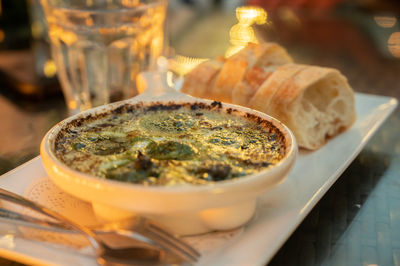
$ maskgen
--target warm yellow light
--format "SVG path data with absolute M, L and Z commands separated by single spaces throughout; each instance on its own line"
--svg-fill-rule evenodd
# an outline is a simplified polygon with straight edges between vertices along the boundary
M 232 27 L 230 31 L 230 41 L 232 45 L 237 46 L 241 46 L 245 45 L 250 42 L 254 43 L 258 43 L 258 41 L 255 35 L 253 28 L 239 23 L 233 26 Z
M 55 62 L 52 60 L 47 60 L 44 65 L 43 70 L 44 75 L 49 78 L 54 77 L 57 71 Z
M 173 59 L 169 61 L 169 70 L 170 70 L 182 76 L 186 74 L 196 67 L 199 64 L 209 59 L 204 58 L 199 58 L 189 57 L 178 55 Z
M 230 32 L 230 42 L 232 45 L 227 50 L 224 57 L 229 57 L 236 53 L 245 47 L 249 42 L 254 43 L 258 43 L 256 36 L 252 27 L 253 24 L 263 24 L 267 22 L 267 12 L 263 9 L 259 7 L 245 6 L 236 8 L 236 16 L 239 22 L 231 27 Z
M 69 108 L 69 109 L 73 110 L 77 108 L 78 105 L 76 101 L 74 100 L 70 100 L 70 102 L 69 100 L 67 104 Z
M 0 43 L 4 41 L 5 37 L 5 35 L 4 31 L 0 29 Z
M 239 22 L 239 23 L 249 25 L 256 23 L 257 24 L 262 24 L 266 23 L 267 19 L 267 14 L 265 10 L 259 7 L 248 6 L 244 6 L 236 9 L 236 16 Z
M 139 5 L 140 1 L 138 0 L 122 0 L 122 5 L 126 7 L 135 7 Z
M 390 28 L 394 26 L 396 24 L 397 20 L 394 16 L 374 16 L 374 19 L 378 26 L 385 28 Z
M 114 47 L 120 50 L 124 49 L 128 47 L 128 43 L 124 40 L 116 40 L 118 41 L 114 41 L 112 44 L 113 49 Z
M 393 56 L 399 58 L 400 58 L 400 32 L 396 32 L 392 33 L 388 40 L 388 49 Z
M 87 26 L 94 26 L 94 22 L 92 17 L 87 17 L 85 20 L 86 27 Z
M 225 57 L 228 58 L 233 55 L 237 53 L 245 47 L 244 45 L 242 46 L 233 46 L 229 47 L 225 53 Z
M 59 40 L 63 41 L 65 44 L 70 45 L 76 42 L 77 41 L 77 37 L 75 33 L 69 31 L 65 31 L 61 28 L 57 26 L 53 25 L 49 28 L 49 35 L 50 39 L 55 40 L 55 42 L 59 42 Z
M 114 34 L 119 33 L 117 32 L 121 29 L 112 28 L 102 27 L 99 28 L 99 32 L 101 35 L 105 35 L 105 36 Z
M 1 246 L 11 249 L 15 248 L 14 234 L 13 236 L 13 234 L 5 234 L 7 235 L 3 235 L 0 239 L 0 246 Z
M 167 80 L 166 80 L 169 87 L 174 87 L 174 75 L 171 71 L 167 71 L 167 75 L 166 76 Z
M 136 88 L 139 94 L 143 93 L 146 89 L 147 87 L 147 83 L 145 78 L 140 74 L 136 76 Z

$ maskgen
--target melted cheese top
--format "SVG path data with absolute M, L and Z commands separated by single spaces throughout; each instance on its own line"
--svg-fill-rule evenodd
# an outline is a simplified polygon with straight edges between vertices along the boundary
M 182 106 L 178 108 L 138 108 L 133 110 L 107 114 L 96 118 L 87 119 L 77 125 L 72 124 L 65 130 L 59 133 L 55 146 L 56 156 L 66 164 L 76 170 L 99 177 L 121 181 L 149 185 L 204 184 L 241 177 L 258 172 L 275 164 L 281 160 L 285 151 L 284 142 L 278 130 L 239 115 L 229 114 L 219 110 L 210 110 L 206 108 L 191 108 Z

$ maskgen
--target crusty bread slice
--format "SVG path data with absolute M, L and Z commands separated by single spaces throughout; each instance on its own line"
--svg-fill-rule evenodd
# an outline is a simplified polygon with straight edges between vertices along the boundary
M 252 44 L 250 43 L 247 47 L 237 54 L 236 56 L 249 61 L 250 65 L 240 81 L 241 82 L 235 84 L 233 89 L 231 102 L 241 105 L 246 105 L 253 96 L 260 86 L 279 66 L 293 62 L 293 60 L 284 48 L 275 43 Z
M 225 60 L 220 59 L 207 61 L 202 63 L 186 75 L 181 91 L 196 97 L 206 98 L 226 102 L 233 102 L 237 104 L 245 105 L 255 92 L 258 87 L 279 66 L 283 64 L 292 62 L 292 59 L 284 48 L 275 43 L 265 43 L 257 44 L 249 43 L 247 46 L 236 54 Z
M 272 73 L 270 77 L 263 82 L 259 87 L 256 92 L 252 97 L 245 105 L 260 111 L 265 112 L 272 103 L 271 102 L 274 97 L 275 93 L 285 84 L 291 82 L 291 79 L 300 71 L 306 67 L 304 65 L 292 64 L 287 64 L 280 67 L 274 72 Z
M 253 43 L 250 43 L 243 49 L 229 58 L 228 60 L 240 60 L 247 61 L 250 67 L 264 67 L 280 65 L 293 62 L 293 60 L 287 52 L 283 47 L 275 43 L 271 42 L 266 42 L 257 44 Z
M 201 98 L 214 99 L 210 95 L 210 91 L 214 86 L 216 79 L 223 65 L 223 61 L 219 60 L 209 60 L 204 62 L 203 62 L 186 75 L 182 86 L 181 91 L 190 95 Z
M 264 81 L 268 79 L 275 70 L 275 68 L 266 70 L 266 69 L 258 67 L 253 67 L 246 72 L 243 78 L 239 83 L 234 86 L 232 93 L 232 103 L 240 105 L 247 105 L 249 101 L 253 96 Z
M 257 93 L 248 106 L 264 112 L 278 119 L 288 126 L 293 132 L 300 147 L 313 150 L 319 148 L 330 138 L 351 126 L 356 118 L 354 94 L 346 79 L 338 70 L 314 66 L 298 65 L 296 66 L 301 69 L 288 79 L 281 79 L 280 84 L 267 83 L 259 89 L 263 91 L 274 91 L 271 95 L 264 94 L 264 107 L 260 106 L 260 101 L 256 99 Z M 293 68 L 293 65 L 287 65 L 282 67 L 270 77 L 270 80 L 279 80 L 273 76 L 281 74 L 279 72 L 286 68 Z M 270 88 L 268 87 L 278 85 L 278 88 Z
M 215 100 L 229 102 L 249 107 L 266 113 L 280 120 L 292 130 L 300 147 L 313 150 L 319 148 L 329 139 L 352 125 L 356 117 L 354 98 L 354 93 L 344 76 L 335 69 L 296 64 L 291 63 L 292 59 L 282 47 L 273 43 L 264 43 L 258 45 L 250 44 L 240 52 L 224 61 L 208 61 L 201 64 L 186 76 L 183 86 L 182 91 L 193 96 Z
M 248 61 L 241 58 L 234 59 L 228 58 L 222 68 L 217 78 L 214 86 L 211 90 L 211 97 L 215 100 L 225 102 L 232 102 L 232 93 L 234 86 L 242 80 L 245 73 L 249 65 Z

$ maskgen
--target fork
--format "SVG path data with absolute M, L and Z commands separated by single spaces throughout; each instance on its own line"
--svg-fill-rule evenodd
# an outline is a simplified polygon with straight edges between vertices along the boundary
M 0 215 L 4 218 L 16 220 L 25 225 L 34 225 L 42 229 L 46 227 L 52 229 L 70 232 L 76 231 L 85 235 L 89 242 L 96 252 L 98 264 L 107 265 L 123 265 L 165 263 L 184 263 L 182 262 L 195 263 L 201 255 L 196 250 L 182 240 L 178 238 L 149 219 L 142 217 L 137 217 L 133 219 L 119 221 L 105 224 L 93 230 L 69 220 L 69 219 L 43 206 L 10 191 L 0 188 L 0 199 L 8 201 L 28 208 L 37 212 L 45 215 L 57 221 L 56 223 L 42 220 L 28 215 L 22 214 L 8 210 L 0 209 Z M 107 234 L 122 237 L 133 240 L 134 245 L 123 247 L 112 247 L 102 240 L 102 236 Z M 137 243 L 146 244 L 143 246 L 137 245 Z

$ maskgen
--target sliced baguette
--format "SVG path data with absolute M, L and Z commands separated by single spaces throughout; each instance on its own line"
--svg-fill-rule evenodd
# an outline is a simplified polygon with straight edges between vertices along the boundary
M 266 43 L 258 45 L 250 44 L 245 48 L 243 53 L 239 52 L 238 56 L 247 57 L 252 64 L 247 70 L 240 82 L 235 85 L 232 92 L 232 102 L 241 105 L 246 105 L 264 81 L 269 78 L 274 71 L 280 66 L 289 63 L 293 63 L 292 59 L 284 48 L 275 43 Z
M 249 107 L 262 111 L 278 119 L 288 126 L 293 132 L 300 147 L 314 150 L 322 146 L 329 138 L 333 137 L 351 126 L 355 120 L 356 116 L 354 98 L 354 93 L 350 87 L 346 79 L 338 70 L 314 66 L 298 65 L 294 65 L 290 64 L 282 67 L 270 76 L 270 82 L 263 84 L 259 90 L 249 103 Z M 282 76 L 280 72 L 296 68 L 301 69 L 296 72 L 288 79 L 282 79 L 273 76 Z M 262 101 L 255 97 L 263 97 L 264 103 L 262 107 Z M 276 79 L 277 83 L 271 81 Z
M 220 72 L 217 78 L 214 86 L 212 90 L 211 89 L 212 96 L 211 96 L 214 100 L 232 103 L 232 92 L 235 85 L 239 83 L 243 78 L 249 65 L 248 61 L 240 57 L 239 57 L 235 59 L 231 58 L 227 59 Z
M 252 108 L 266 113 L 282 121 L 292 130 L 300 147 L 313 150 L 319 148 L 330 138 L 338 134 L 352 125 L 356 117 L 354 98 L 354 93 L 344 76 L 335 69 L 296 64 L 291 64 L 292 60 L 285 50 L 278 45 L 271 43 L 256 45 L 250 44 L 244 49 L 224 62 L 220 61 L 208 61 L 201 64 L 185 77 L 182 91 L 193 96 L 234 103 Z
M 228 59 L 229 60 L 240 60 L 247 61 L 250 67 L 265 67 L 277 65 L 281 65 L 287 63 L 294 62 L 290 56 L 285 49 L 281 46 L 275 43 L 269 42 L 265 42 L 257 44 L 253 43 L 250 43 L 243 49 Z
M 223 65 L 223 61 L 219 60 L 209 60 L 200 64 L 190 72 L 186 75 L 182 86 L 181 91 L 190 95 L 201 98 L 213 99 L 210 93 L 211 90 L 214 86 L 217 77 Z
M 274 72 L 271 75 L 271 76 L 262 83 L 254 95 L 245 105 L 252 108 L 260 111 L 265 112 L 272 103 L 271 102 L 274 97 L 275 93 L 283 86 L 287 83 L 300 71 L 306 67 L 302 65 L 292 64 L 287 64 L 280 67 Z
M 275 43 L 262 43 L 258 44 L 250 43 L 247 46 L 236 54 L 227 59 L 220 73 L 219 74 L 213 89 L 213 96 L 216 100 L 228 102 L 232 102 L 238 104 L 242 104 L 248 101 L 256 89 L 264 79 L 266 79 L 276 67 L 293 61 L 285 49 Z

